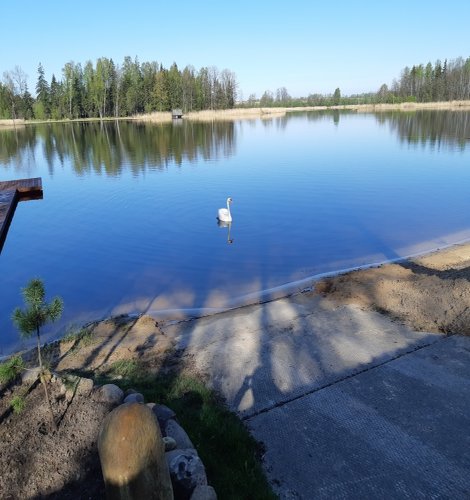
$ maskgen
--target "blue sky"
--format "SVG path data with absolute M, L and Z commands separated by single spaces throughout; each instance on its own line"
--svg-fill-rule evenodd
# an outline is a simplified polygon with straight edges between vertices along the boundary
M 382 83 L 390 84 L 405 66 L 431 61 L 470 56 L 470 2 L 466 0 L 429 1 L 397 0 L 391 2 L 341 1 L 317 2 L 313 0 L 270 1 L 240 0 L 232 2 L 198 0 L 164 1 L 83 0 L 79 2 L 19 0 L 1 3 L 1 28 L 0 75 L 18 65 L 28 74 L 30 91 L 35 89 L 38 62 L 42 62 L 49 81 L 53 73 L 60 78 L 63 65 L 70 60 L 83 63 L 105 55 L 120 64 L 126 55 L 138 56 L 140 61 L 155 60 L 168 68 L 174 61 L 181 68 L 190 63 L 198 70 L 201 66 L 217 66 L 220 70 L 227 68 L 235 72 L 242 97 L 247 98 L 253 92 L 259 97 L 265 90 L 275 90 L 284 85 L 292 96 L 305 96 L 311 93 L 332 93 L 339 86 L 343 95 L 377 90 Z

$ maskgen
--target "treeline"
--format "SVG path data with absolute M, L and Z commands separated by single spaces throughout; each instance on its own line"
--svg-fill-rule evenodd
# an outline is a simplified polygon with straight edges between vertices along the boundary
M 407 100 L 415 100 L 418 102 L 449 101 L 454 100 L 466 100 L 470 99 L 470 57 L 465 60 L 461 57 L 454 60 L 446 61 L 443 63 L 438 59 L 433 66 L 429 61 L 425 66 L 422 64 L 404 68 L 399 79 L 394 81 L 390 90 L 386 86 L 382 86 L 381 93 L 385 99 L 388 94 Z
M 458 100 L 470 100 L 470 57 L 465 60 L 461 58 L 442 62 L 438 59 L 433 66 L 430 62 L 425 65 L 422 64 L 404 68 L 399 79 L 395 79 L 390 86 L 384 83 L 376 92 L 371 92 L 346 96 L 342 96 L 339 87 L 331 94 L 311 94 L 306 97 L 291 97 L 285 87 L 278 88 L 274 93 L 267 89 L 259 99 L 254 93 L 242 105 L 248 107 L 278 107 L 327 106 L 363 104 L 397 103 L 406 102 L 436 102 Z
M 119 117 L 158 111 L 169 111 L 176 108 L 181 109 L 185 112 L 207 109 L 229 109 L 234 107 L 237 96 L 237 84 L 235 74 L 227 69 L 220 71 L 215 67 L 204 67 L 197 71 L 191 66 L 187 66 L 181 71 L 174 62 L 168 70 L 156 62 L 141 62 L 126 56 L 121 65 L 114 64 L 113 60 L 104 57 L 98 59 L 94 65 L 90 60 L 82 67 L 81 63 L 68 62 L 62 70 L 62 77 L 59 81 L 54 74 L 50 82 L 46 81 L 44 67 L 39 63 L 36 87 L 36 98 L 33 98 L 27 87 L 27 75 L 18 67 L 3 74 L 3 80 L 0 84 L 0 118 L 51 119 L 62 119 Z
M 44 119 L 125 117 L 140 113 L 147 113 L 181 108 L 184 112 L 208 109 L 229 109 L 235 107 L 237 96 L 237 83 L 235 74 L 227 69 L 220 71 L 215 67 L 204 67 L 197 71 L 191 65 L 180 70 L 175 62 L 168 70 L 155 62 L 143 62 L 126 57 L 121 65 L 115 64 L 112 59 L 102 57 L 94 64 L 89 60 L 84 66 L 71 62 L 65 64 L 60 81 L 53 75 L 50 83 L 46 80 L 43 66 L 39 65 L 35 99 L 27 88 L 27 77 L 19 67 L 4 73 L 0 88 L 0 118 Z M 312 93 L 306 97 L 292 97 L 284 86 L 274 92 L 266 90 L 259 99 L 254 93 L 246 101 L 236 104 L 241 107 L 275 107 L 332 106 L 339 105 L 470 100 L 470 58 L 423 64 L 403 68 L 400 77 L 389 86 L 385 83 L 375 92 L 343 96 L 339 87 L 331 94 Z

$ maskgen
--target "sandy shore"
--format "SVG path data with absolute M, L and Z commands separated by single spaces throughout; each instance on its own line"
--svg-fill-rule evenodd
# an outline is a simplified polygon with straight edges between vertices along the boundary
M 310 313 L 316 315 L 320 297 L 327 310 L 331 310 L 332 332 L 334 328 L 335 311 L 345 305 L 351 305 L 371 315 L 382 314 L 417 331 L 425 332 L 470 334 L 470 243 L 464 243 L 418 257 L 367 269 L 353 271 L 318 281 L 313 289 L 267 302 L 275 309 L 277 303 L 296 304 L 300 301 Z M 94 340 L 90 345 L 72 356 L 67 355 L 73 344 L 66 342 L 59 346 L 60 369 L 95 369 L 103 364 L 122 359 L 132 358 L 137 352 L 148 368 L 160 368 L 163 353 L 172 355 L 174 337 L 168 332 L 178 321 L 153 319 L 149 316 L 134 318 L 124 316 L 115 320 L 100 321 L 92 325 L 91 329 Z M 211 323 L 223 325 L 226 321 L 237 323 L 237 317 L 241 314 L 252 316 L 253 323 L 258 321 L 257 312 L 261 305 L 253 304 L 206 316 Z M 292 319 L 291 329 L 299 328 L 301 320 Z M 322 315 L 326 311 L 322 305 Z M 187 319 L 178 323 L 187 323 Z
M 275 303 L 279 300 L 295 302 L 300 296 L 303 303 L 315 313 L 316 301 L 319 295 L 328 302 L 332 310 L 343 305 L 354 305 L 367 312 L 383 314 L 418 331 L 441 333 L 454 333 L 470 335 L 470 241 L 413 258 L 369 268 L 356 270 L 318 280 L 313 287 L 307 287 L 301 292 L 285 288 L 260 299 L 261 303 Z M 143 317 L 127 316 L 95 322 L 89 327 L 94 339 L 89 349 L 102 353 L 94 360 L 101 364 L 105 358 L 109 362 L 109 350 L 113 353 L 112 360 L 126 359 L 144 346 L 151 359 L 148 365 L 159 364 L 155 361 L 162 351 L 172 350 L 168 337 L 163 336 L 160 329 L 179 322 L 183 323 L 191 319 L 183 315 L 163 316 L 156 314 L 152 319 L 151 314 Z M 258 301 L 250 301 L 245 305 L 220 312 L 201 315 L 223 321 L 227 318 L 236 318 L 240 311 L 252 307 L 257 307 Z M 86 362 L 88 349 L 82 349 L 83 358 L 74 354 L 72 366 L 66 368 L 96 369 L 95 363 Z M 66 354 L 72 344 L 58 340 L 49 345 L 60 351 L 60 358 L 70 362 Z M 146 341 L 150 336 L 160 340 L 146 346 Z M 27 353 L 34 355 L 34 348 Z
M 355 304 L 365 309 L 376 310 L 409 325 L 416 330 L 470 335 L 470 243 L 457 245 L 419 257 L 370 269 L 356 271 L 323 280 L 316 284 L 316 292 L 324 295 L 338 304 Z

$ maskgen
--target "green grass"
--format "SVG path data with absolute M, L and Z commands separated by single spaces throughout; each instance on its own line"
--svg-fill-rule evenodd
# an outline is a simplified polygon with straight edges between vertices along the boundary
M 24 409 L 26 405 L 25 397 L 22 395 L 18 395 L 14 397 L 13 397 L 11 401 L 10 400 L 10 405 L 12 408 L 14 413 L 17 414 L 21 414 Z
M 0 364 L 0 383 L 7 383 L 13 381 L 21 372 L 24 368 L 24 363 L 22 357 L 18 355 L 12 357 L 5 362 Z
M 140 364 L 137 360 L 120 360 L 115 362 L 114 362 L 106 373 L 106 377 L 111 378 L 122 377 L 124 384 L 132 382 L 141 383 L 146 381 L 146 375 Z
M 266 479 L 258 458 L 261 450 L 259 446 L 236 415 L 228 410 L 218 396 L 203 384 L 201 380 L 178 374 L 154 377 L 147 374 L 136 360 L 126 360 L 113 363 L 108 371 L 100 375 L 96 381 L 100 383 L 114 382 L 123 389 L 133 388 L 144 395 L 146 402 L 163 403 L 174 410 L 180 423 L 187 432 L 205 465 L 209 483 L 214 487 L 220 499 L 239 500 L 276 499 Z
M 74 342 L 72 349 L 73 352 L 77 351 L 83 347 L 91 346 L 96 340 L 93 335 L 91 331 L 87 328 L 83 328 L 75 331 L 74 329 L 68 331 L 61 339 L 64 342 Z

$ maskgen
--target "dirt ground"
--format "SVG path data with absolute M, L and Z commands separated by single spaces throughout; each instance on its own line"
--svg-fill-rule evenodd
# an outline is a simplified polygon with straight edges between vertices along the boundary
M 43 387 L 37 383 L 25 397 L 25 408 L 21 414 L 11 413 L 9 404 L 12 397 L 27 390 L 27 386 L 18 385 L 3 392 L 0 402 L 0 460 L 2 469 L 0 477 L 0 498 L 5 499 L 48 498 L 66 499 L 99 498 L 104 496 L 104 486 L 100 475 L 95 472 L 100 470 L 99 458 L 96 450 L 96 440 L 101 422 L 110 409 L 109 405 L 97 402 L 89 395 L 78 395 L 69 403 L 60 391 L 60 382 L 48 383 L 56 419 L 60 421 L 57 432 L 51 429 L 48 408 L 45 403 Z
M 49 417 L 42 387 L 39 383 L 27 393 L 28 387 L 18 382 L 9 387 L 0 387 L 0 461 L 2 468 L 0 479 L 0 498 L 47 498 L 76 499 L 102 498 L 104 494 L 96 442 L 101 422 L 110 409 L 106 404 L 95 401 L 94 394 L 78 394 L 70 401 L 63 394 L 62 382 L 58 379 L 49 383 L 55 416 L 60 422 L 57 432 L 48 429 Z M 323 294 L 335 304 L 354 303 L 365 309 L 377 310 L 411 326 L 416 330 L 466 334 L 470 336 L 470 243 L 399 263 L 349 273 L 320 281 L 311 294 Z M 155 320 L 147 316 L 136 318 L 122 317 L 89 325 L 87 335 L 52 344 L 45 349 L 44 359 L 59 376 L 72 372 L 100 374 L 119 361 L 136 359 L 151 372 L 163 372 L 181 364 L 180 353 L 175 350 L 173 342 Z M 19 394 L 25 395 L 26 406 L 22 414 L 13 414 L 10 405 L 12 398 Z M 25 359 L 34 367 L 35 355 L 33 350 Z
M 0 499 L 48 498 L 53 499 L 99 499 L 105 496 L 100 464 L 96 444 L 101 423 L 108 412 L 112 409 L 108 404 L 97 401 L 95 392 L 82 393 L 76 392 L 71 402 L 61 390 L 62 377 L 69 373 L 93 372 L 97 374 L 105 372 L 117 361 L 138 359 L 145 368 L 156 371 L 171 369 L 172 363 L 177 363 L 178 353 L 173 350 L 171 341 L 163 335 L 155 320 L 147 316 L 138 318 L 122 317 L 90 325 L 87 336 L 46 346 L 43 357 L 57 375 L 48 385 L 55 418 L 59 423 L 57 432 L 50 427 L 50 418 L 42 384 L 23 384 L 18 380 L 9 386 L 0 387 L 0 460 L 2 470 L 0 476 Z M 19 415 L 11 410 L 11 400 L 18 395 L 24 396 L 25 408 Z M 36 366 L 36 351 L 32 350 L 23 356 L 30 367 Z
M 320 281 L 315 288 L 315 293 L 321 293 L 337 303 L 353 303 L 362 307 L 377 310 L 409 325 L 416 330 L 436 332 L 470 334 L 470 244 L 462 244 L 418 258 L 370 269 L 357 271 Z

